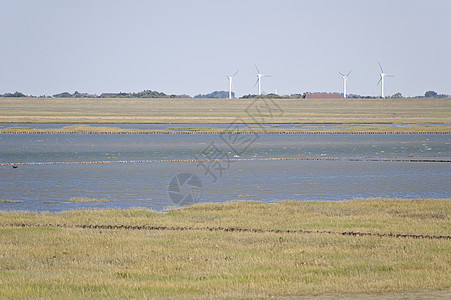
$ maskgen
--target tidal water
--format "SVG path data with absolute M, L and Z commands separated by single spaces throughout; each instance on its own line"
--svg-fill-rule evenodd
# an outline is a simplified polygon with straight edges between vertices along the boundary
M 235 138 L 222 139 L 219 135 L 134 135 L 0 134 L 0 165 L 0 190 L 0 200 L 21 201 L 16 203 L 0 202 L 0 210 L 54 211 L 88 208 L 122 208 L 143 207 L 159 211 L 181 203 L 171 195 L 191 195 L 180 204 L 188 204 L 192 202 L 222 202 L 238 200 L 273 202 L 281 200 L 310 201 L 344 200 L 358 198 L 451 198 L 451 155 L 449 135 L 245 135 L 239 137 L 239 147 Z M 75 197 L 105 199 L 111 202 L 93 203 L 74 203 L 69 200 Z M 268 158 L 318 158 L 322 160 L 264 160 Z M 182 182 L 189 177 L 180 174 L 197 175 L 198 183 Z M 100 161 L 114 162 L 105 164 L 77 164 L 77 162 L 96 162 Z M 350 158 L 347 160 L 323 160 L 328 158 Z M 36 164 L 35 163 L 62 162 L 66 164 Z M 440 162 L 425 162 L 420 160 L 436 160 Z M 174 161 L 202 159 L 202 161 Z

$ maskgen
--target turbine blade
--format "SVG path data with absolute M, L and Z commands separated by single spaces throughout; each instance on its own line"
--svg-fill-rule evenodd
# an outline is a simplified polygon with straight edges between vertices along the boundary
M 384 72 L 380 63 L 378 61 L 379 66 L 381 70 L 381 73 L 385 73 Z
M 255 67 L 259 75 L 261 73 L 258 68 L 257 65 L 254 64 Z
M 382 77 L 381 77 L 377 84 L 378 85 L 381 83 L 382 79 Z
M 385 75 L 385 76 L 390 77 L 396 77 L 393 75 L 387 75 L 389 74 Z
M 234 75 L 231 77 L 235 77 L 239 72 L 240 71 L 236 71 Z
M 259 78 L 258 78 L 254 85 L 254 87 L 258 84 L 259 80 Z
M 272 77 L 272 75 L 262 75 L 262 77 Z
M 350 70 L 348 74 L 345 76 L 348 77 L 350 75 L 352 70 Z
M 340 75 L 344 77 L 345 75 L 340 72 L 338 72 Z

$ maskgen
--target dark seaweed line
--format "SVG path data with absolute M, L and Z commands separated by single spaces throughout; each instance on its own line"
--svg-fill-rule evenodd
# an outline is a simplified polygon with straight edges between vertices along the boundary
M 134 163 L 164 163 L 187 162 L 229 162 L 252 161 L 291 161 L 295 160 L 302 161 L 353 161 L 376 162 L 411 162 L 444 163 L 449 163 L 451 160 L 447 159 L 433 159 L 423 158 L 425 159 L 417 158 L 408 159 L 386 158 L 367 158 L 345 157 L 303 157 L 299 158 L 242 158 L 206 159 L 175 159 L 153 160 L 141 160 L 119 161 L 93 161 L 71 162 L 33 162 L 11 163 L 0 163 L 0 166 L 38 165 L 61 165 L 84 164 L 112 164 L 117 163 L 121 164 Z
M 304 230 L 300 229 L 298 230 L 260 229 L 238 228 L 233 227 L 229 228 L 225 227 L 179 227 L 157 226 L 148 226 L 144 225 L 142 226 L 120 225 L 78 225 L 56 224 L 28 224 L 22 223 L 20 224 L 1 224 L 0 227 L 19 227 L 26 228 L 39 227 L 62 228 L 96 229 L 109 230 L 136 230 L 159 231 L 194 231 L 217 232 L 238 232 L 261 233 L 301 234 L 326 234 L 348 236 L 366 236 L 383 237 L 402 238 L 425 239 L 443 239 L 450 240 L 451 236 L 446 236 L 410 234 L 390 233 L 379 233 L 359 232 L 347 231 L 341 232 L 337 231 L 315 230 Z
M 290 134 L 298 134 L 347 134 L 370 135 L 375 135 L 398 134 L 451 134 L 451 131 L 445 132 L 430 132 L 426 131 L 410 132 L 363 132 L 359 131 L 353 132 L 338 132 L 308 131 L 279 131 L 275 132 L 271 131 L 225 131 L 221 132 L 201 131 L 173 131 L 151 132 L 83 132 L 61 131 L 42 132 L 38 131 L 29 131 L 7 132 L 0 132 L 0 134 L 91 134 L 89 135 L 98 134 L 102 134 L 106 135 L 111 134 L 139 134 L 143 135 L 162 134 L 227 134 Z

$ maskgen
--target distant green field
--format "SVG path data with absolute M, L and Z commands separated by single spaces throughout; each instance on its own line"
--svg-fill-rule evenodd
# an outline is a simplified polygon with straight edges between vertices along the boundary
M 364 99 L 266 100 L 240 99 L 138 99 L 102 99 L 64 98 L 60 99 L 44 98 L 0 98 L 0 122 L 68 123 L 231 123 L 239 117 L 246 123 L 346 123 L 350 124 L 361 123 L 432 124 L 446 124 L 451 123 L 451 99 Z
M 126 210 L 92 210 L 70 211 L 54 214 L 48 213 L 0 212 L 0 299 L 64 299 L 71 298 L 84 299 L 103 298 L 114 299 L 161 298 L 218 299 L 251 299 L 275 297 L 318 296 L 325 298 L 376 299 L 374 297 L 401 299 L 448 299 L 451 294 L 451 243 L 450 200 L 380 200 L 376 199 L 332 202 L 280 202 L 272 204 L 253 202 L 233 202 L 222 204 L 201 204 L 160 213 L 140 209 Z

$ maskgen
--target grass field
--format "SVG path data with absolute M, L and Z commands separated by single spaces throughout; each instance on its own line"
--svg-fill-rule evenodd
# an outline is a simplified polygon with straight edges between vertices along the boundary
M 399 126 L 387 124 L 350 124 L 339 128 L 325 128 L 312 125 L 301 128 L 291 129 L 280 129 L 276 127 L 269 128 L 267 127 L 251 127 L 239 129 L 227 129 L 216 127 L 193 126 L 189 127 L 181 128 L 174 127 L 174 130 L 158 130 L 124 129 L 117 127 L 104 126 L 74 125 L 66 126 L 60 129 L 35 129 L 31 127 L 23 126 L 8 127 L 4 129 L 0 129 L 0 133 L 70 133 L 74 134 L 79 133 L 100 134 L 104 133 L 115 134 L 183 134 L 187 132 L 191 134 L 214 134 L 230 132 L 236 133 L 261 134 L 292 134 L 315 133 L 408 133 L 451 133 L 451 126 L 447 125 L 429 124 L 424 124 L 420 125 L 414 124 L 406 124 L 403 126 Z M 184 131 L 175 131 L 182 129 Z
M 412 297 L 448 297 L 451 293 L 451 240 L 447 238 L 420 238 L 426 236 L 449 236 L 451 232 L 450 212 L 451 204 L 449 200 L 360 200 L 337 202 L 281 202 L 274 204 L 235 202 L 223 204 L 200 204 L 159 213 L 143 210 L 101 210 L 71 211 L 55 214 L 0 211 L 0 298 L 16 299 L 31 298 L 142 298 L 146 297 L 167 298 L 264 298 L 274 296 L 330 295 L 363 298 L 373 295 L 395 298 Z M 224 228 L 259 229 L 263 231 L 225 231 Z M 378 235 L 344 235 L 339 233 L 351 231 Z M 389 234 L 413 234 L 417 237 L 383 236 Z M 131 228 L 107 227 L 109 225 L 139 226 Z M 79 225 L 103 225 L 97 228 L 83 228 Z M 138 230 L 143 225 L 159 228 Z M 302 232 L 290 232 L 286 230 L 305 230 Z
M 323 99 L 307 100 L 303 99 L 295 100 L 262 100 L 240 99 L 116 99 L 34 98 L 0 98 L 0 122 L 76 123 L 231 123 L 238 117 L 248 123 L 346 123 L 350 124 L 361 123 L 428 124 L 449 124 L 451 117 L 451 99 Z

